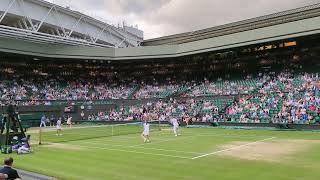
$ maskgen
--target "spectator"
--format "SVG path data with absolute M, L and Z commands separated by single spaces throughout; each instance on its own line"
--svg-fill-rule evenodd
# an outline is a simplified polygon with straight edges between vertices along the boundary
M 4 159 L 4 166 L 1 170 L 0 168 L 0 173 L 8 175 L 7 180 L 20 180 L 20 176 L 19 176 L 17 171 L 16 170 L 12 168 L 13 162 L 13 158 L 11 157 Z
M 85 115 L 83 111 L 82 111 L 80 115 L 82 120 L 86 119 L 85 118 Z

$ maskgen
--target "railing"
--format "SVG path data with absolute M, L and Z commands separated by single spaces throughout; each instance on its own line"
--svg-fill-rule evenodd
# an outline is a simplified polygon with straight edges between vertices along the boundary
M 33 31 L 16 28 L 2 25 L 0 25 L 0 36 L 4 37 L 25 39 L 36 42 L 41 43 L 51 43 L 55 44 L 60 43 L 60 44 L 77 45 L 82 45 L 96 47 L 105 47 L 109 48 L 114 46 L 105 45 L 96 43 L 91 43 L 87 41 L 79 40 L 72 38 L 63 37 L 39 32 L 33 32 Z

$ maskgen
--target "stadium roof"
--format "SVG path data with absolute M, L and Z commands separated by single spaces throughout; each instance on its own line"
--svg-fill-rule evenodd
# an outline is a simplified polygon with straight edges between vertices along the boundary
M 277 25 L 309 18 L 314 17 L 320 15 L 320 3 L 316 4 L 294 9 L 263 16 L 236 22 L 218 26 L 204 29 L 196 31 L 188 32 L 167 36 L 146 40 L 141 45 L 145 46 L 166 45 L 179 44 L 211 38 L 226 35 L 259 28 Z
M 5 52 L 43 57 L 58 58 L 89 59 L 108 60 L 152 59 L 161 58 L 176 57 L 228 49 L 271 42 L 279 41 L 320 34 L 320 3 L 310 6 L 261 17 L 230 24 L 207 29 L 194 32 L 194 34 L 187 33 L 155 39 L 153 43 L 162 45 L 136 47 L 130 48 L 103 48 L 76 46 L 72 46 L 60 44 L 57 45 L 47 44 L 46 45 L 19 40 L 4 38 L 0 38 L 0 51 Z M 147 43 L 152 44 L 151 40 L 144 42 Z
M 47 44 L 61 44 L 78 46 L 101 47 L 105 48 L 112 47 L 137 47 L 143 39 L 143 32 L 137 28 L 131 27 L 125 25 L 116 27 L 101 20 L 92 17 L 67 7 L 63 7 L 43 0 L 0 0 L 0 37 L 14 38 L 18 38 L 26 41 Z

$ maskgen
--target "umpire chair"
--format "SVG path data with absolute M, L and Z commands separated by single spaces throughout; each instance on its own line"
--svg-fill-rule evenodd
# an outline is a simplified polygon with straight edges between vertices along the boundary
M 7 151 L 12 144 L 11 143 L 13 139 L 13 137 L 17 137 L 18 139 L 18 141 L 20 141 L 24 138 L 26 138 L 26 136 L 22 126 L 20 122 L 18 112 L 16 112 L 15 106 L 11 105 L 9 105 L 7 109 L 7 112 L 4 116 L 1 123 L 0 132 L 1 132 L 0 137 L 0 141 L 1 151 L 4 153 L 8 153 Z

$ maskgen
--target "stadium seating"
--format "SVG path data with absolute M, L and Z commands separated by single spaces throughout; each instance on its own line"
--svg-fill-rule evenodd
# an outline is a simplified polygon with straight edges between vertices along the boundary
M 92 114 L 90 119 L 109 120 L 118 120 L 125 119 L 129 120 L 142 118 L 142 111 L 157 115 L 157 119 L 163 114 L 180 118 L 184 116 L 195 117 L 197 121 L 207 121 L 207 119 L 214 121 L 214 116 L 223 115 L 224 119 L 219 118 L 219 121 L 226 121 L 246 123 L 297 123 L 301 124 L 314 123 L 320 121 L 320 95 L 318 85 L 319 77 L 316 68 L 306 73 L 301 68 L 296 71 L 284 68 L 274 72 L 270 71 L 260 72 L 256 74 L 236 74 L 223 78 L 215 78 L 205 79 L 206 74 L 183 76 L 166 74 L 160 69 L 157 76 L 157 69 L 151 66 L 150 70 L 133 72 L 128 71 L 119 73 L 112 69 L 93 70 L 92 68 L 85 69 L 84 66 L 79 67 L 61 67 L 56 65 L 55 71 L 50 70 L 50 67 L 40 67 L 36 65 L 14 64 L 0 64 L 1 68 L 0 75 L 0 105 L 4 106 L 13 102 L 20 106 L 43 105 L 51 106 L 72 104 L 77 105 L 104 105 L 113 104 L 112 99 L 150 99 L 149 103 L 138 103 L 134 105 L 125 105 L 106 112 L 100 112 L 100 115 Z

